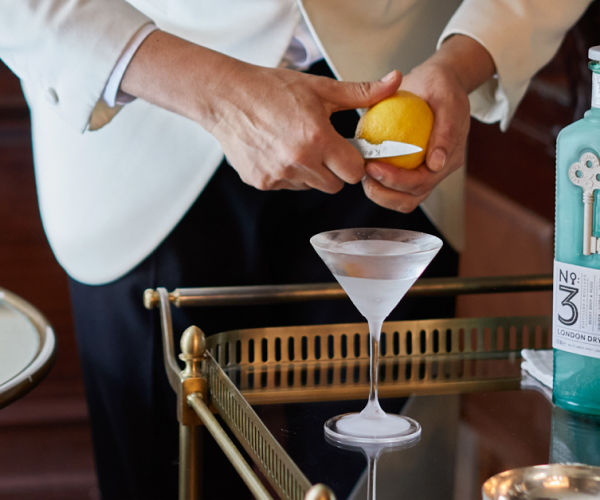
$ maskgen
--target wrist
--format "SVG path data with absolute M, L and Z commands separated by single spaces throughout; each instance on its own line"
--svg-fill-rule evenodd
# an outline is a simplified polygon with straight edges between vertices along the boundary
M 474 39 L 468 36 L 459 34 L 455 34 L 445 39 L 431 59 L 431 63 L 435 64 L 446 72 L 454 77 L 464 91 L 468 94 L 477 88 L 490 78 L 496 73 L 495 65 L 493 60 L 486 48 Z

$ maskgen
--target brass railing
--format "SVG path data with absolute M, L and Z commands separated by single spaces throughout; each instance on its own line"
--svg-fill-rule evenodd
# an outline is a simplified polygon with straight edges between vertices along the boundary
M 334 300 L 347 299 L 347 295 L 337 283 L 316 283 L 312 284 L 269 285 L 226 287 L 178 288 L 168 293 L 168 299 L 175 307 L 202 306 L 232 306 L 252 304 L 294 302 L 318 300 Z M 457 295 L 520 292 L 550 290 L 552 285 L 552 274 L 518 276 L 458 278 L 423 278 L 417 281 L 408 292 L 406 296 L 453 296 Z M 157 306 L 159 301 L 157 290 L 146 290 L 143 301 L 148 309 Z
M 551 344 L 550 318 L 545 316 L 502 318 L 462 318 L 385 322 L 380 342 L 379 394 L 383 397 L 398 397 L 413 394 L 467 392 L 473 388 L 481 389 L 485 384 L 488 389 L 518 388 L 520 379 L 520 360 L 516 354 L 514 363 L 503 364 L 499 372 L 495 358 L 527 348 L 549 348 Z M 294 327 L 276 327 L 223 332 L 207 338 L 207 348 L 249 403 L 256 404 L 358 399 L 367 398 L 369 386 L 369 332 L 367 323 L 353 323 Z

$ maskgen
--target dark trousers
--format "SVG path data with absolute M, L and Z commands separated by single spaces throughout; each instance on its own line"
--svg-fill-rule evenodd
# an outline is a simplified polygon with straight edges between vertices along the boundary
M 142 296 L 144 289 L 162 286 L 170 290 L 177 287 L 322 282 L 334 280 L 309 243 L 309 237 L 321 231 L 345 227 L 388 227 L 407 228 L 437 234 L 436 229 L 419 209 L 407 215 L 384 209 L 367 200 L 360 185 L 347 186 L 337 195 L 329 195 L 314 191 L 289 191 L 261 192 L 242 183 L 234 169 L 224 162 L 195 204 L 176 228 L 148 258 L 124 277 L 104 286 L 89 286 L 70 280 L 76 332 L 90 414 L 99 482 L 103 499 L 176 499 L 178 437 L 174 394 L 164 376 L 158 312 L 143 309 Z M 303 303 L 286 305 L 173 309 L 174 332 L 179 335 L 189 324 L 196 324 L 207 334 L 238 328 L 282 325 L 364 321 L 348 300 L 327 303 Z M 453 299 L 404 300 L 389 318 L 449 317 L 453 315 Z M 430 276 L 451 276 L 457 274 L 457 253 L 447 244 L 424 273 Z M 216 451 L 205 458 L 202 474 L 208 484 L 217 482 L 224 469 Z M 214 494 L 207 490 L 206 498 L 240 498 L 237 481 L 229 477 Z M 346 137 L 353 135 L 356 119 L 354 111 L 334 115 L 334 123 Z

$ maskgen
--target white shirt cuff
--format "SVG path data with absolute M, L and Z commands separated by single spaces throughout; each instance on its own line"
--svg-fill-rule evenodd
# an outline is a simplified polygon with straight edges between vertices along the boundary
M 295 30 L 293 36 L 280 64 L 281 67 L 303 71 L 307 69 L 316 62 L 323 59 L 323 55 L 317 45 L 314 38 L 310 32 L 305 20 L 302 18 Z
M 145 39 L 154 31 L 158 29 L 156 25 L 152 23 L 148 23 L 143 26 L 131 39 L 115 65 L 105 87 L 102 98 L 107 105 L 112 108 L 118 105 L 123 105 L 132 101 L 136 98 L 120 90 L 120 85 L 125 72 L 136 51 Z

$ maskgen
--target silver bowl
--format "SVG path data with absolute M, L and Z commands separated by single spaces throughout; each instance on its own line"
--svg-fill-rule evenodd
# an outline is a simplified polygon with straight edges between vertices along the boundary
M 577 464 L 549 464 L 513 469 L 498 474 L 488 479 L 482 487 L 482 500 L 596 500 L 600 499 L 600 467 Z

